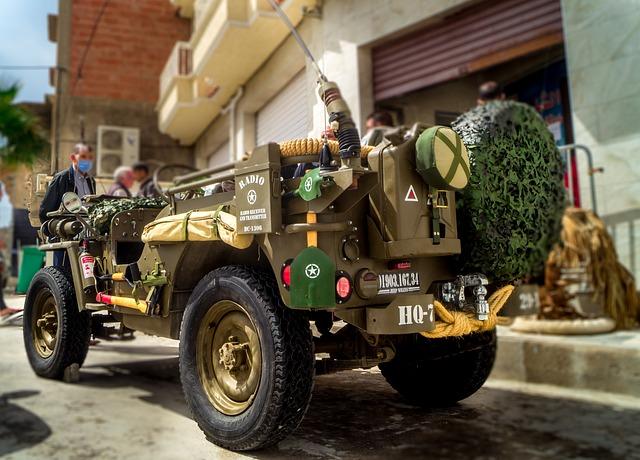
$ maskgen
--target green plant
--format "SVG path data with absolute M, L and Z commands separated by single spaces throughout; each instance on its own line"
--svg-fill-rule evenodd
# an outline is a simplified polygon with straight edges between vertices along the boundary
M 26 109 L 14 102 L 19 90 L 19 85 L 14 84 L 9 86 L 0 86 L 0 159 L 3 165 L 12 166 L 20 164 L 31 164 L 46 150 L 47 142 L 42 133 L 36 117 Z
M 469 184 L 460 194 L 458 214 L 463 248 L 459 261 L 464 272 L 478 271 L 486 274 L 495 282 L 502 283 L 529 276 L 538 276 L 543 272 L 545 260 L 554 243 L 558 241 L 562 215 L 566 202 L 563 180 L 563 165 L 552 135 L 537 112 L 531 106 L 511 101 L 497 101 L 475 108 L 460 116 L 452 125 L 469 150 L 471 165 L 471 176 Z

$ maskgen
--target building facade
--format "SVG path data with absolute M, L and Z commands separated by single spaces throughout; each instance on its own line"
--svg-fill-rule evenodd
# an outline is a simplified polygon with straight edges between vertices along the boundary
M 69 154 L 76 143 L 83 140 L 92 146 L 97 154 L 94 174 L 105 180 L 99 180 L 98 192 L 105 192 L 116 166 L 142 161 L 154 164 L 166 163 L 193 164 L 192 148 L 183 146 L 158 130 L 156 108 L 158 97 L 158 77 L 175 42 L 189 37 L 190 23 L 177 15 L 175 7 L 164 0 L 72 0 L 60 0 L 58 14 L 48 18 L 49 39 L 57 44 L 57 67 L 51 72 L 55 95 L 51 98 L 52 106 L 51 144 L 53 153 L 49 173 L 68 167 Z
M 337 83 L 362 129 L 368 113 L 378 109 L 390 112 L 397 123 L 410 124 L 420 121 L 445 125 L 476 104 L 478 84 L 491 79 L 502 84 L 507 96 L 536 106 L 560 145 L 579 143 L 591 148 L 596 165 L 605 168 L 596 178 L 599 213 L 618 215 L 608 223 L 626 228 L 615 232 L 622 261 L 638 275 L 637 250 L 632 243 L 640 238 L 636 225 L 627 222 L 640 207 L 634 188 L 639 186 L 637 167 L 630 164 L 630 151 L 639 144 L 640 129 L 634 125 L 640 105 L 637 100 L 638 31 L 639 6 L 634 1 L 530 0 L 280 0 L 280 5 L 310 47 L 324 73 Z M 176 43 L 161 75 L 157 122 L 161 131 L 194 149 L 195 163 L 200 167 L 211 166 L 239 158 L 260 143 L 310 136 L 318 137 L 327 123 L 323 106 L 315 91 L 315 73 L 267 0 L 167 0 L 191 21 L 191 36 Z M 577 179 L 569 185 L 576 203 L 590 208 L 589 171 L 580 155 L 568 159 L 568 167 Z M 615 27 L 624 18 L 622 30 Z

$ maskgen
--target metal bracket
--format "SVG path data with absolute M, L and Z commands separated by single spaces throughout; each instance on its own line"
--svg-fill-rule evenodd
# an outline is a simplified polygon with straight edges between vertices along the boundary
M 440 232 L 440 208 L 442 207 L 437 205 L 438 194 L 438 190 L 432 187 L 429 192 L 429 199 L 428 201 L 431 207 L 431 212 L 432 216 L 431 220 L 433 245 L 440 244 L 441 235 Z
M 488 302 L 486 299 L 487 290 L 485 286 L 489 283 L 486 276 L 481 274 L 472 274 L 468 275 L 460 275 L 453 281 L 443 283 L 441 287 L 441 295 L 444 302 L 456 305 L 456 307 L 462 310 L 467 305 L 466 298 L 465 289 L 472 286 L 473 303 L 472 305 L 476 313 L 477 319 L 483 321 L 488 319 L 490 310 Z

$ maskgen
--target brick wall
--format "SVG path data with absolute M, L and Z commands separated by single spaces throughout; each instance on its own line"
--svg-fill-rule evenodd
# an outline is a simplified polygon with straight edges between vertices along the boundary
M 168 0 L 110 0 L 99 23 L 83 67 L 81 78 L 78 79 L 78 68 L 104 0 L 73 0 L 71 24 L 71 52 L 70 85 L 75 96 L 82 96 L 156 103 L 158 96 L 159 76 L 176 41 L 189 39 L 190 25 L 189 21 L 176 16 L 174 8 Z

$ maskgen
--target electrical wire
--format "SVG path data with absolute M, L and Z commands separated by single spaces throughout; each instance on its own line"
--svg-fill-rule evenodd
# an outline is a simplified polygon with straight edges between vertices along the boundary
M 100 10 L 95 20 L 86 46 L 85 47 L 83 54 L 80 60 L 76 76 L 76 81 L 82 78 L 82 70 L 84 66 L 88 53 L 92 45 L 94 38 L 103 15 L 110 0 L 104 0 Z
M 55 66 L 36 65 L 0 65 L 0 70 L 49 70 Z
M 72 97 L 74 94 L 78 83 L 82 78 L 82 71 L 86 61 L 89 52 L 92 46 L 95 35 L 104 13 L 110 1 L 111 0 L 104 0 L 98 13 L 94 21 L 90 35 L 79 62 L 78 68 L 76 72 L 76 77 L 70 90 L 67 96 Z M 69 100 L 67 102 L 67 106 L 63 115 L 57 122 L 57 126 L 64 126 L 65 123 L 72 105 Z M 59 149 L 61 140 L 58 138 L 56 141 L 56 155 L 58 158 L 60 154 Z M 56 92 L 56 99 L 61 95 Z M 59 99 L 56 104 L 60 103 Z M 56 78 L 60 78 L 59 74 Z M 64 70 L 61 67 L 60 70 Z

